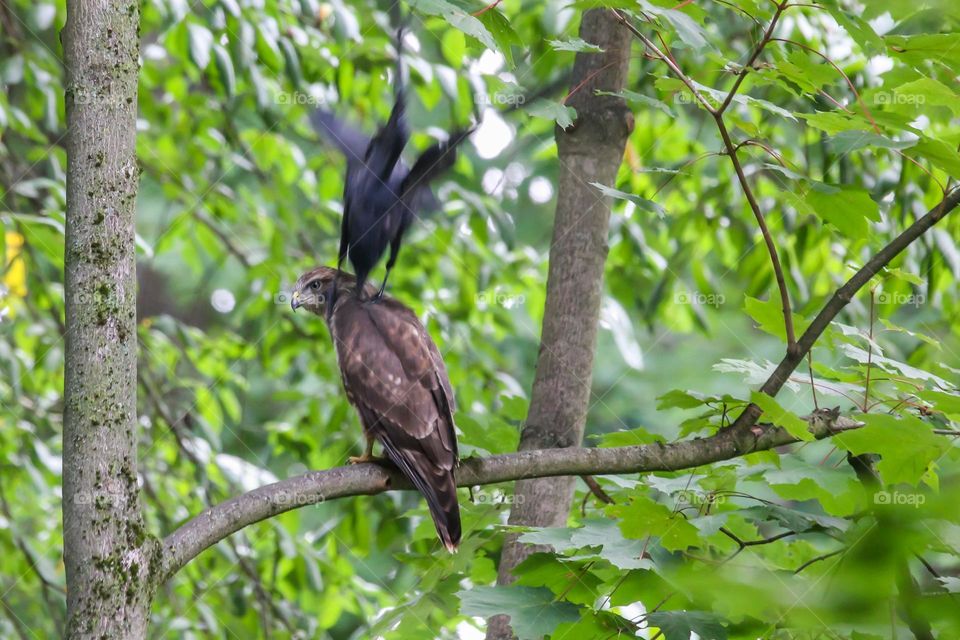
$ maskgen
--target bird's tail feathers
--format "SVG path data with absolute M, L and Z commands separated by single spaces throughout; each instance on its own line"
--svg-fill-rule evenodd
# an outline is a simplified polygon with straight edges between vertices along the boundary
M 459 508 L 456 492 L 456 485 L 452 470 L 443 480 L 443 486 L 439 487 L 429 481 L 415 463 L 412 451 L 399 449 L 382 430 L 378 435 L 388 457 L 414 485 L 425 498 L 439 537 L 448 551 L 452 553 L 457 552 L 462 534 Z

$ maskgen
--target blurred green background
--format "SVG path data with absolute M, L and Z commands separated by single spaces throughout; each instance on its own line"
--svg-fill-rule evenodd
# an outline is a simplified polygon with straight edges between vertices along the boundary
M 483 616 L 506 610 L 534 621 L 521 636 L 683 638 L 919 638 L 911 620 L 929 624 L 938 638 L 960 637 L 956 447 L 931 429 L 951 430 L 959 419 L 958 220 L 947 218 L 875 279 L 850 305 L 813 351 L 818 404 L 865 416 L 865 437 L 800 445 L 691 471 L 600 480 L 617 504 L 605 506 L 579 490 L 568 531 L 532 532 L 557 548 L 522 565 L 518 587 L 491 590 L 511 497 L 508 485 L 461 493 L 466 535 L 459 556 L 441 554 L 421 499 L 412 493 L 356 498 L 306 507 L 247 529 L 206 552 L 162 589 L 153 608 L 152 637 L 400 638 L 479 637 Z M 383 3 L 253 0 L 147 1 L 142 4 L 138 154 L 142 173 L 137 216 L 140 344 L 140 477 L 152 530 L 165 534 L 209 504 L 277 478 L 340 465 L 361 449 L 360 426 L 343 395 L 328 335 L 319 318 L 290 312 L 288 290 L 301 271 L 336 258 L 344 162 L 308 128 L 309 110 L 324 105 L 370 133 L 391 110 L 392 29 Z M 556 186 L 555 119 L 563 122 L 580 14 L 592 2 L 506 0 L 474 17 L 485 3 L 419 0 L 403 9 L 412 16 L 403 59 L 410 74 L 412 146 L 419 149 L 482 112 L 482 126 L 437 190 L 443 208 L 416 223 L 391 279 L 391 292 L 419 313 L 443 352 L 456 394 L 463 456 L 515 451 L 536 363 Z M 859 8 L 831 0 L 788 9 L 771 44 L 727 116 L 749 178 L 776 239 L 801 327 L 856 267 L 939 200 L 949 175 L 960 175 L 959 11 L 952 2 L 881 0 Z M 735 414 L 784 351 L 770 260 L 710 118 L 665 68 L 634 44 L 628 98 L 637 120 L 617 182 L 602 316 L 586 445 L 620 445 L 710 435 Z M 58 33 L 66 18 L 64 2 L 0 0 L 0 214 L 5 239 L 0 310 L 0 628 L 2 637 L 53 637 L 63 627 L 64 604 L 60 498 L 63 352 L 64 78 Z M 775 10 L 770 1 L 613 3 L 658 21 L 638 28 L 659 32 L 683 68 L 703 84 L 724 92 Z M 894 505 L 879 505 L 844 461 L 845 450 L 883 454 L 879 474 Z M 803 367 L 777 401 L 798 416 L 816 405 Z M 758 540 L 788 532 L 782 540 L 738 550 L 735 539 Z

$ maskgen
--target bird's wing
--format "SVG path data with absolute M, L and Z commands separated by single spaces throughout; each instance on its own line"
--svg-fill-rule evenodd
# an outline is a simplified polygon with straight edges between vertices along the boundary
M 309 116 L 313 128 L 342 152 L 350 165 L 363 162 L 367 149 L 370 144 L 370 138 L 338 118 L 331 112 L 321 109 L 317 109 Z
M 452 133 L 447 140 L 433 145 L 424 151 L 416 161 L 404 179 L 401 188 L 401 198 L 406 206 L 416 212 L 419 208 L 433 206 L 436 202 L 429 189 L 429 184 L 452 166 L 456 160 L 456 149 L 475 129 L 466 129 Z

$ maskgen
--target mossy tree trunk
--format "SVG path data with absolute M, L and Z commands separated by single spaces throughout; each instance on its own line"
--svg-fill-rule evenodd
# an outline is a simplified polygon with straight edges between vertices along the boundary
M 63 473 L 64 558 L 67 582 L 68 638 L 145 638 L 151 596 L 149 575 L 159 558 L 159 543 L 145 533 L 137 480 L 135 257 L 134 217 L 139 173 L 135 152 L 139 42 L 139 6 L 136 1 L 70 0 L 67 4 L 67 20 L 62 36 L 67 74 L 66 103 L 68 133 L 67 214 L 65 249 L 66 341 Z
M 606 256 L 610 204 L 591 183 L 614 186 L 634 117 L 621 98 L 595 94 L 599 90 L 616 93 L 624 88 L 628 71 L 631 36 L 608 9 L 594 9 L 583 14 L 579 37 L 602 48 L 604 53 L 577 53 L 567 104 L 578 111 L 573 128 L 556 130 L 560 172 L 556 213 L 552 238 L 541 343 L 527 420 L 522 433 L 520 450 L 580 446 L 588 410 Z M 516 482 L 514 503 L 509 522 L 516 525 L 565 526 L 573 499 L 574 477 L 524 479 Z M 498 584 L 513 582 L 512 570 L 535 549 L 517 542 L 516 536 L 507 537 L 499 566 Z M 505 616 L 496 616 L 489 621 L 487 639 L 511 638 L 512 634 Z

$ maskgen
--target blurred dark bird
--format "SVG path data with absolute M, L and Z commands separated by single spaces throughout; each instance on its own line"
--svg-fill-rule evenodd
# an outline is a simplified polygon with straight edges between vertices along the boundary
M 414 313 L 395 299 L 385 295 L 377 305 L 364 302 L 375 289 L 368 284 L 363 296 L 359 293 L 355 276 L 322 265 L 302 275 L 295 286 L 291 303 L 293 310 L 302 307 L 326 319 L 334 344 L 343 384 L 348 399 L 358 412 L 366 440 L 366 449 L 362 456 L 350 459 L 351 463 L 371 461 L 374 440 L 379 441 L 387 458 L 406 476 L 425 498 L 440 538 L 449 551 L 455 552 L 462 536 L 454 473 L 458 458 L 454 419 L 454 397 L 440 352 Z M 333 303 L 329 303 L 333 287 L 340 287 Z
M 410 137 L 405 114 L 405 93 L 401 60 L 403 27 L 397 30 L 396 50 L 397 58 L 394 105 L 388 120 L 377 132 L 372 139 L 348 125 L 329 111 L 318 109 L 311 114 L 311 123 L 316 130 L 343 153 L 347 161 L 343 200 L 344 207 L 337 267 L 341 269 L 344 259 L 348 257 L 356 273 L 358 291 L 363 291 L 368 275 L 389 247 L 390 251 L 383 282 L 375 298 L 382 296 L 391 270 L 396 262 L 404 235 L 416 215 L 422 211 L 436 208 L 437 203 L 429 184 L 455 163 L 457 146 L 469 136 L 473 129 L 461 130 L 451 133 L 448 139 L 428 147 L 410 168 L 400 158 Z

